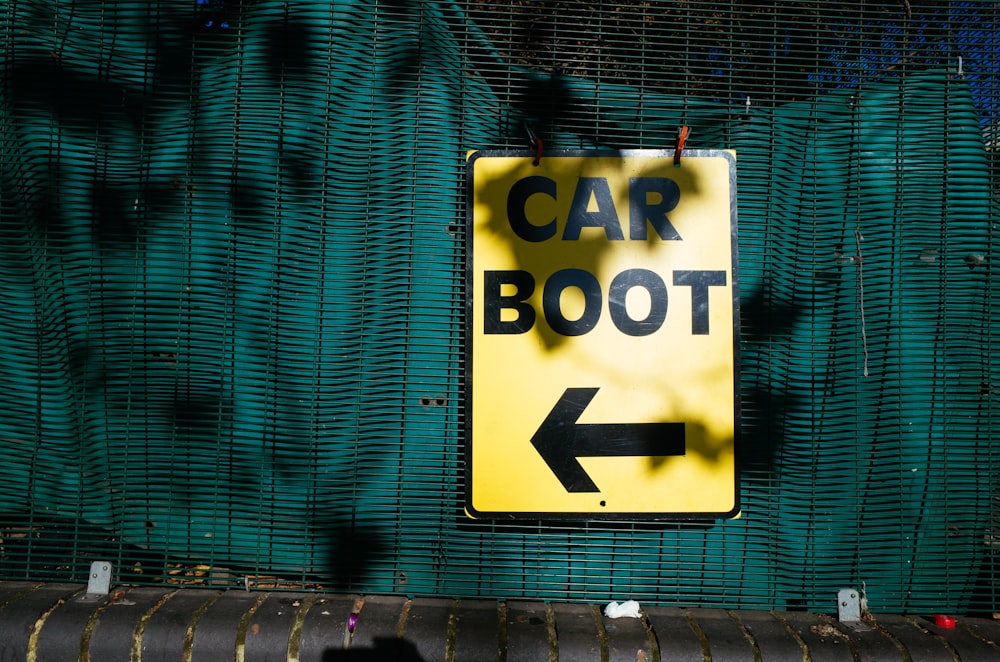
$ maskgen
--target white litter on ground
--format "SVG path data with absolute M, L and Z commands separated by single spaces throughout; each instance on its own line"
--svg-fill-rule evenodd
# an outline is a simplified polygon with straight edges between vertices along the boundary
M 634 618 L 642 618 L 639 611 L 640 607 L 639 603 L 633 600 L 629 600 L 620 604 L 616 602 L 611 602 L 604 608 L 604 615 L 609 618 L 619 618 L 623 617 Z

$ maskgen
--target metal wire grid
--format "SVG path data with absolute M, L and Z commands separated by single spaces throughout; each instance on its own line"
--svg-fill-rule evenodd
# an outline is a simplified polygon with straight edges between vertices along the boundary
M 595 600 L 624 596 L 667 604 L 825 608 L 840 586 L 866 584 L 873 607 L 882 609 L 995 608 L 991 547 L 997 374 L 992 362 L 997 80 L 997 8 L 991 3 L 523 3 L 198 2 L 10 3 L 0 15 L 5 37 L 0 228 L 3 233 L 6 361 L 0 571 L 6 578 L 80 579 L 94 558 L 111 559 L 128 582 Z M 742 307 L 743 518 L 727 523 L 470 522 L 461 515 L 462 161 L 466 148 L 523 147 L 526 121 L 553 147 L 667 147 L 678 124 L 692 125 L 691 147 L 738 149 Z

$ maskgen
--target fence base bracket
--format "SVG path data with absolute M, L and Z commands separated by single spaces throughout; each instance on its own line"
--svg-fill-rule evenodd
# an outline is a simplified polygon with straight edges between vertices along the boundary
M 91 565 L 86 593 L 78 599 L 81 601 L 94 601 L 102 599 L 108 596 L 110 589 L 111 578 L 113 566 L 112 563 L 105 561 L 95 561 Z

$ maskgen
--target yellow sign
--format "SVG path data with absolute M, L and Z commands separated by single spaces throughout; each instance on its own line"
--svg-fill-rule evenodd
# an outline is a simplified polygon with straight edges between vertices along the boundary
M 737 379 L 735 355 L 738 321 L 735 233 L 735 156 L 727 151 L 685 151 L 678 168 L 670 151 L 636 150 L 615 152 L 552 152 L 537 160 L 530 153 L 476 152 L 468 160 L 468 207 L 466 512 L 473 517 L 671 518 L 735 516 L 739 509 L 735 452 Z

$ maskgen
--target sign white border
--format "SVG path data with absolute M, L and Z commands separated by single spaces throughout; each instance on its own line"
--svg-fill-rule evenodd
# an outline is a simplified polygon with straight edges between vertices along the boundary
M 534 151 L 483 150 L 470 153 L 467 160 L 466 179 L 466 205 L 465 364 L 464 453 L 465 511 L 468 516 L 477 519 L 638 520 L 703 520 L 738 518 L 740 511 L 740 407 L 739 342 L 740 334 L 737 229 L 737 202 L 735 154 L 727 150 L 683 150 L 681 168 L 685 159 L 696 159 L 700 157 L 724 157 L 730 161 L 729 178 L 730 237 L 732 262 L 731 277 L 733 315 L 734 441 L 734 505 L 732 510 L 724 512 L 612 512 L 596 510 L 583 512 L 481 512 L 473 508 L 473 491 L 472 458 L 474 453 L 472 396 L 475 385 L 475 367 L 473 363 L 473 343 L 476 334 L 473 325 L 475 306 L 479 300 L 474 289 L 474 211 L 475 201 L 474 162 L 480 158 L 500 157 L 537 158 Z M 540 159 L 560 157 L 594 157 L 615 158 L 632 157 L 674 159 L 675 150 L 550 150 L 542 153 Z

